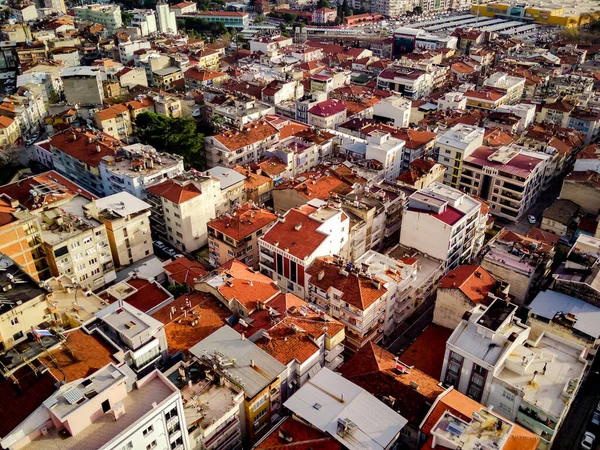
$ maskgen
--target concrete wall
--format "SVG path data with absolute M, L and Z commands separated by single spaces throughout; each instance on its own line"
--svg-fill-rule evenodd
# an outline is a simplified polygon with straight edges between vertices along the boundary
M 572 201 L 581 207 L 581 212 L 585 213 L 598 214 L 600 210 L 600 190 L 587 184 L 565 180 L 560 193 L 560 198 L 570 200 Z
M 508 267 L 501 266 L 484 259 L 481 264 L 483 268 L 489 272 L 495 279 L 506 282 L 510 284 L 510 293 L 514 298 L 514 303 L 520 306 L 522 305 L 527 297 L 531 283 L 531 279 L 523 274 L 514 271 Z
M 460 323 L 465 312 L 470 310 L 476 305 L 457 288 L 447 289 L 438 288 L 434 312 L 433 323 L 451 329 L 455 329 Z

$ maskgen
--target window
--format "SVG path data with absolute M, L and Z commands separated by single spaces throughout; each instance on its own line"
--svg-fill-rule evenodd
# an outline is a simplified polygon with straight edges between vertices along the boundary
M 290 278 L 292 282 L 296 283 L 297 281 L 297 266 L 296 262 L 292 261 L 290 261 Z
M 467 392 L 467 395 L 477 401 L 480 401 L 482 396 L 488 370 L 476 364 L 473 364 L 473 368 L 469 385 Z
M 260 408 L 265 404 L 267 400 L 267 396 L 266 395 L 262 395 L 264 396 L 262 397 L 256 401 L 256 402 L 253 406 L 253 411 L 257 411 Z
M 511 393 L 505 390 L 504 390 L 502 394 L 502 398 L 503 397 L 507 399 L 512 402 L 513 402 L 515 397 L 514 394 Z
M 92 236 L 89 236 L 83 239 L 83 244 L 88 244 L 92 242 L 93 240 Z
M 155 440 L 154 439 L 151 443 L 146 446 L 146 450 L 150 450 L 156 447 L 157 445 L 157 441 Z
M 183 237 L 182 233 L 178 232 L 176 232 L 176 234 L 179 238 L 183 238 Z
M 11 326 L 15 326 L 15 325 L 19 324 L 19 321 L 17 317 L 15 317 L 10 320 Z
M 153 432 L 154 430 L 152 425 L 150 425 L 150 426 L 143 430 L 143 436 L 145 437 L 149 434 Z
M 277 272 L 279 275 L 283 275 L 283 256 L 279 254 L 277 254 L 276 257 L 277 268 Z
M 448 363 L 445 380 L 445 385 L 456 386 L 459 384 L 461 370 L 464 358 L 460 355 L 456 353 L 451 351 L 449 356 Z

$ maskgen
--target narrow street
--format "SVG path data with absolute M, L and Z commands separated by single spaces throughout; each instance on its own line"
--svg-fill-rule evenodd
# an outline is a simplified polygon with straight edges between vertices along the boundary
M 600 399 L 600 358 L 596 358 L 588 375 L 570 408 L 569 412 L 560 428 L 553 444 L 553 449 L 570 450 L 580 449 L 581 441 L 585 432 L 590 431 L 598 437 L 594 449 L 599 447 L 600 429 L 592 429 L 590 422 L 591 417 L 597 406 Z
M 432 321 L 435 302 L 435 295 L 432 295 L 423 302 L 408 319 L 397 328 L 394 333 L 391 342 L 385 348 L 390 352 L 396 354 L 403 352 L 420 336 L 423 331 Z

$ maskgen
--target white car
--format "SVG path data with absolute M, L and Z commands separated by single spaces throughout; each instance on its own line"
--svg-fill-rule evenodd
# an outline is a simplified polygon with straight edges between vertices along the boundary
M 166 245 L 161 241 L 154 241 L 154 246 L 156 246 L 158 248 L 162 248 Z
M 529 215 L 528 214 L 527 219 L 530 224 L 535 224 L 537 223 L 537 219 L 533 215 Z
M 585 449 L 586 450 L 590 450 L 592 449 L 594 445 L 595 439 L 596 438 L 594 434 L 590 432 L 585 432 L 583 439 L 581 443 L 581 448 Z

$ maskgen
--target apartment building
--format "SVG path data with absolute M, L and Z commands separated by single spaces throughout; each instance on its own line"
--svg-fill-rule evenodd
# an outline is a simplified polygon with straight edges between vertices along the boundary
M 129 63 L 134 60 L 134 53 L 139 50 L 144 49 L 151 49 L 151 44 L 148 40 L 131 40 L 118 43 L 118 49 L 120 61 L 123 65 L 127 65 Z
M 84 213 L 103 223 L 106 227 L 109 242 L 116 266 L 122 268 L 147 257 L 153 253 L 149 218 L 151 205 L 126 192 L 122 192 L 94 200 L 84 207 Z
M 194 2 L 181 2 L 170 7 L 173 12 L 174 12 L 176 17 L 179 17 L 188 14 L 193 14 L 197 12 L 197 4 Z
M 541 441 L 538 448 L 550 448 L 556 433 L 568 411 L 581 383 L 587 363 L 585 359 L 585 348 L 550 333 L 543 333 L 535 340 L 530 340 L 530 328 L 522 323 L 515 315 L 517 306 L 499 298 L 487 306 L 479 305 L 466 315 L 447 341 L 441 380 L 445 385 L 450 386 L 478 402 L 492 406 L 496 412 L 539 436 Z M 531 389 L 532 384 L 538 389 Z
M 446 168 L 444 176 L 444 183 L 454 188 L 458 188 L 460 183 L 463 161 L 476 149 L 483 145 L 485 130 L 484 128 L 463 124 L 458 124 L 442 134 L 438 137 L 435 150 L 437 157 L 437 162 Z
M 120 6 L 111 4 L 91 4 L 89 5 L 77 6 L 73 8 L 75 15 L 75 19 L 79 21 L 89 21 L 103 25 L 106 29 L 108 33 L 112 34 L 114 30 L 122 26 L 122 19 Z
M 78 66 L 76 67 L 70 67 L 64 70 L 60 75 L 66 100 L 68 104 L 91 105 L 101 105 L 103 101 L 104 95 L 102 84 L 102 74 L 98 67 Z
M 389 294 L 386 281 L 373 276 L 370 277 L 354 268 L 348 268 L 344 260 L 325 257 L 320 257 L 315 259 L 306 272 L 308 289 L 307 294 L 307 301 L 314 304 L 328 314 L 346 325 L 346 349 L 350 352 L 355 352 L 370 342 L 377 343 L 383 339 L 385 327 L 385 318 Z
M 259 247 L 258 240 L 278 219 L 276 215 L 266 210 L 247 203 L 236 210 L 231 214 L 227 213 L 207 223 L 208 235 L 209 259 L 211 265 L 219 266 L 234 258 L 238 259 L 244 263 L 257 269 L 259 265 Z
M 18 121 L 10 117 L 0 116 L 0 148 L 6 148 L 11 146 L 16 143 L 19 138 L 21 133 Z
M 600 134 L 600 111 L 587 108 L 585 109 L 581 108 L 577 108 L 570 114 L 568 126 L 584 134 L 585 138 L 585 144 L 588 145 L 592 142 L 595 142 Z
M 551 155 L 539 152 L 533 152 L 513 144 L 499 148 L 481 147 L 477 148 L 464 158 L 461 169 L 459 186 L 463 190 L 482 199 L 487 202 L 493 215 L 513 221 L 519 220 L 537 200 L 544 190 L 545 178 L 553 174 L 548 174 L 551 160 Z
M 434 79 L 432 75 L 425 71 L 418 69 L 406 67 L 399 67 L 393 66 L 385 69 L 378 75 L 377 82 L 377 87 L 394 91 L 409 99 L 414 100 L 422 98 L 430 94 L 433 88 Z
M 342 101 L 335 99 L 329 99 L 321 102 L 317 103 L 308 110 L 308 124 L 319 128 L 330 129 L 337 129 L 338 126 L 346 121 L 347 113 L 347 109 Z
M 510 285 L 510 293 L 514 303 L 519 305 L 527 304 L 539 291 L 543 282 L 550 276 L 552 264 L 555 252 L 554 246 L 529 237 L 523 236 L 508 230 L 504 230 L 488 242 L 481 264 L 484 269 L 497 279 Z
M 246 12 L 226 11 L 203 11 L 198 14 L 199 17 L 203 18 L 209 22 L 222 22 L 228 28 L 234 28 L 243 29 L 248 27 L 250 23 L 250 14 Z
M 188 173 L 152 186 L 147 188 L 148 200 L 153 206 L 154 228 L 160 236 L 165 236 L 170 244 L 185 252 L 191 252 L 207 244 L 208 238 L 207 223 L 217 216 L 216 205 L 220 204 L 221 191 L 219 182 L 211 177 L 202 176 L 196 173 Z
M 156 13 L 158 21 L 158 31 L 161 33 L 173 35 L 177 34 L 177 30 L 176 17 L 175 12 L 171 11 L 168 3 L 162 1 L 157 3 L 156 8 Z
M 47 111 L 43 96 L 34 94 L 34 92 L 27 90 L 21 95 L 14 94 L 12 95 L 5 95 L 0 106 L 0 116 L 12 119 L 17 122 L 20 129 L 19 134 L 23 137 L 27 137 L 40 129 L 44 122 Z M 14 129 L 9 125 L 6 133 L 9 140 L 14 138 Z
M 86 217 L 85 206 L 89 203 L 89 199 L 77 194 L 67 202 L 38 212 L 41 231 L 42 244 L 52 276 L 59 276 L 65 274 L 75 279 L 78 284 L 92 289 L 96 289 L 116 279 L 115 267 L 105 224 L 91 217 Z
M 165 375 L 180 391 L 184 404 L 184 423 L 188 428 L 190 450 L 217 449 L 241 449 L 243 438 L 243 414 L 244 392 L 242 388 L 232 381 L 219 379 L 212 366 L 197 358 L 193 358 L 187 362 L 180 361 L 167 371 Z M 199 375 L 207 373 L 207 377 Z
M 395 180 L 400 174 L 403 163 L 403 157 L 405 141 L 395 138 L 389 133 L 379 130 L 375 130 L 367 134 L 367 139 L 365 155 L 365 160 L 373 160 L 381 162 L 384 179 L 387 181 Z
M 326 206 L 315 206 L 310 202 L 306 205 L 291 209 L 264 235 L 259 240 L 259 263 L 261 272 L 273 279 L 283 292 L 293 293 L 302 299 L 306 298 L 308 284 L 305 272 L 316 257 L 344 253 L 349 240 L 348 232 L 350 224 L 349 217 L 340 210 Z
M 204 175 L 211 177 L 219 182 L 221 193 L 215 200 L 216 204 L 216 212 L 217 216 L 225 214 L 239 207 L 245 203 L 245 177 L 239 172 L 231 168 L 217 166 L 206 171 Z
M 362 388 L 327 368 L 323 368 L 304 386 L 291 397 L 284 405 L 292 414 L 311 426 L 331 436 L 344 448 L 380 448 L 389 449 L 395 446 L 402 430 L 408 421 L 392 409 Z M 321 406 L 316 408 L 307 406 L 316 404 Z M 325 392 L 332 395 L 324 395 Z
M 496 72 L 484 80 L 483 87 L 485 88 L 489 88 L 507 95 L 507 104 L 517 104 L 522 98 L 526 82 L 525 78 L 512 76 L 503 72 Z
M 282 405 L 287 397 L 288 386 L 284 383 L 286 379 L 286 366 L 278 361 L 253 343 L 227 325 L 225 325 L 191 348 L 190 353 L 213 369 L 219 376 L 238 386 L 243 386 L 244 396 L 244 412 L 245 422 L 243 426 L 246 431 L 244 442 L 244 448 L 249 448 L 261 438 L 283 416 Z
M 496 282 L 493 276 L 480 266 L 476 265 L 462 265 L 449 272 L 440 280 L 436 295 L 433 323 L 449 329 L 455 329 L 461 321 L 466 311 L 470 311 L 479 304 L 487 305 L 495 298 L 495 294 L 508 295 L 509 285 L 505 283 Z
M 125 368 L 112 362 L 88 376 L 62 385 L 11 433 L 3 438 L 2 447 L 13 449 L 25 448 L 30 450 L 45 449 L 54 447 L 71 450 L 92 446 L 100 450 L 108 450 L 124 448 L 170 448 L 174 450 L 189 450 L 189 445 L 183 406 L 179 390 L 161 373 L 157 370 L 138 380 Z
M 490 111 L 494 110 L 508 103 L 508 96 L 501 92 L 491 89 L 485 89 L 481 90 L 468 90 L 463 93 L 463 97 L 467 100 L 467 107 Z
M 446 271 L 456 268 L 460 264 L 468 263 L 482 248 L 487 219 L 487 211 L 480 201 L 476 200 L 460 191 L 438 183 L 433 184 L 412 194 L 409 198 L 408 207 L 403 211 L 402 224 L 400 232 L 400 244 L 406 247 L 415 249 L 442 262 Z
M 396 181 L 399 185 L 403 185 L 417 189 L 421 189 L 426 187 L 435 182 L 443 183 L 445 170 L 446 170 L 445 166 L 437 163 L 432 159 L 415 159 L 410 163 L 408 168 L 402 172 Z
M 148 36 L 153 34 L 157 32 L 158 30 L 157 26 L 156 15 L 154 11 L 146 9 L 136 9 L 131 12 L 132 18 L 130 25 L 139 29 L 141 36 Z
M 207 166 L 212 167 L 218 166 L 231 167 L 238 165 L 242 165 L 256 163 L 263 159 L 266 155 L 267 150 L 277 142 L 279 138 L 279 130 L 271 124 L 261 119 L 260 121 L 252 122 L 238 130 L 230 130 L 214 136 L 205 137 Z

